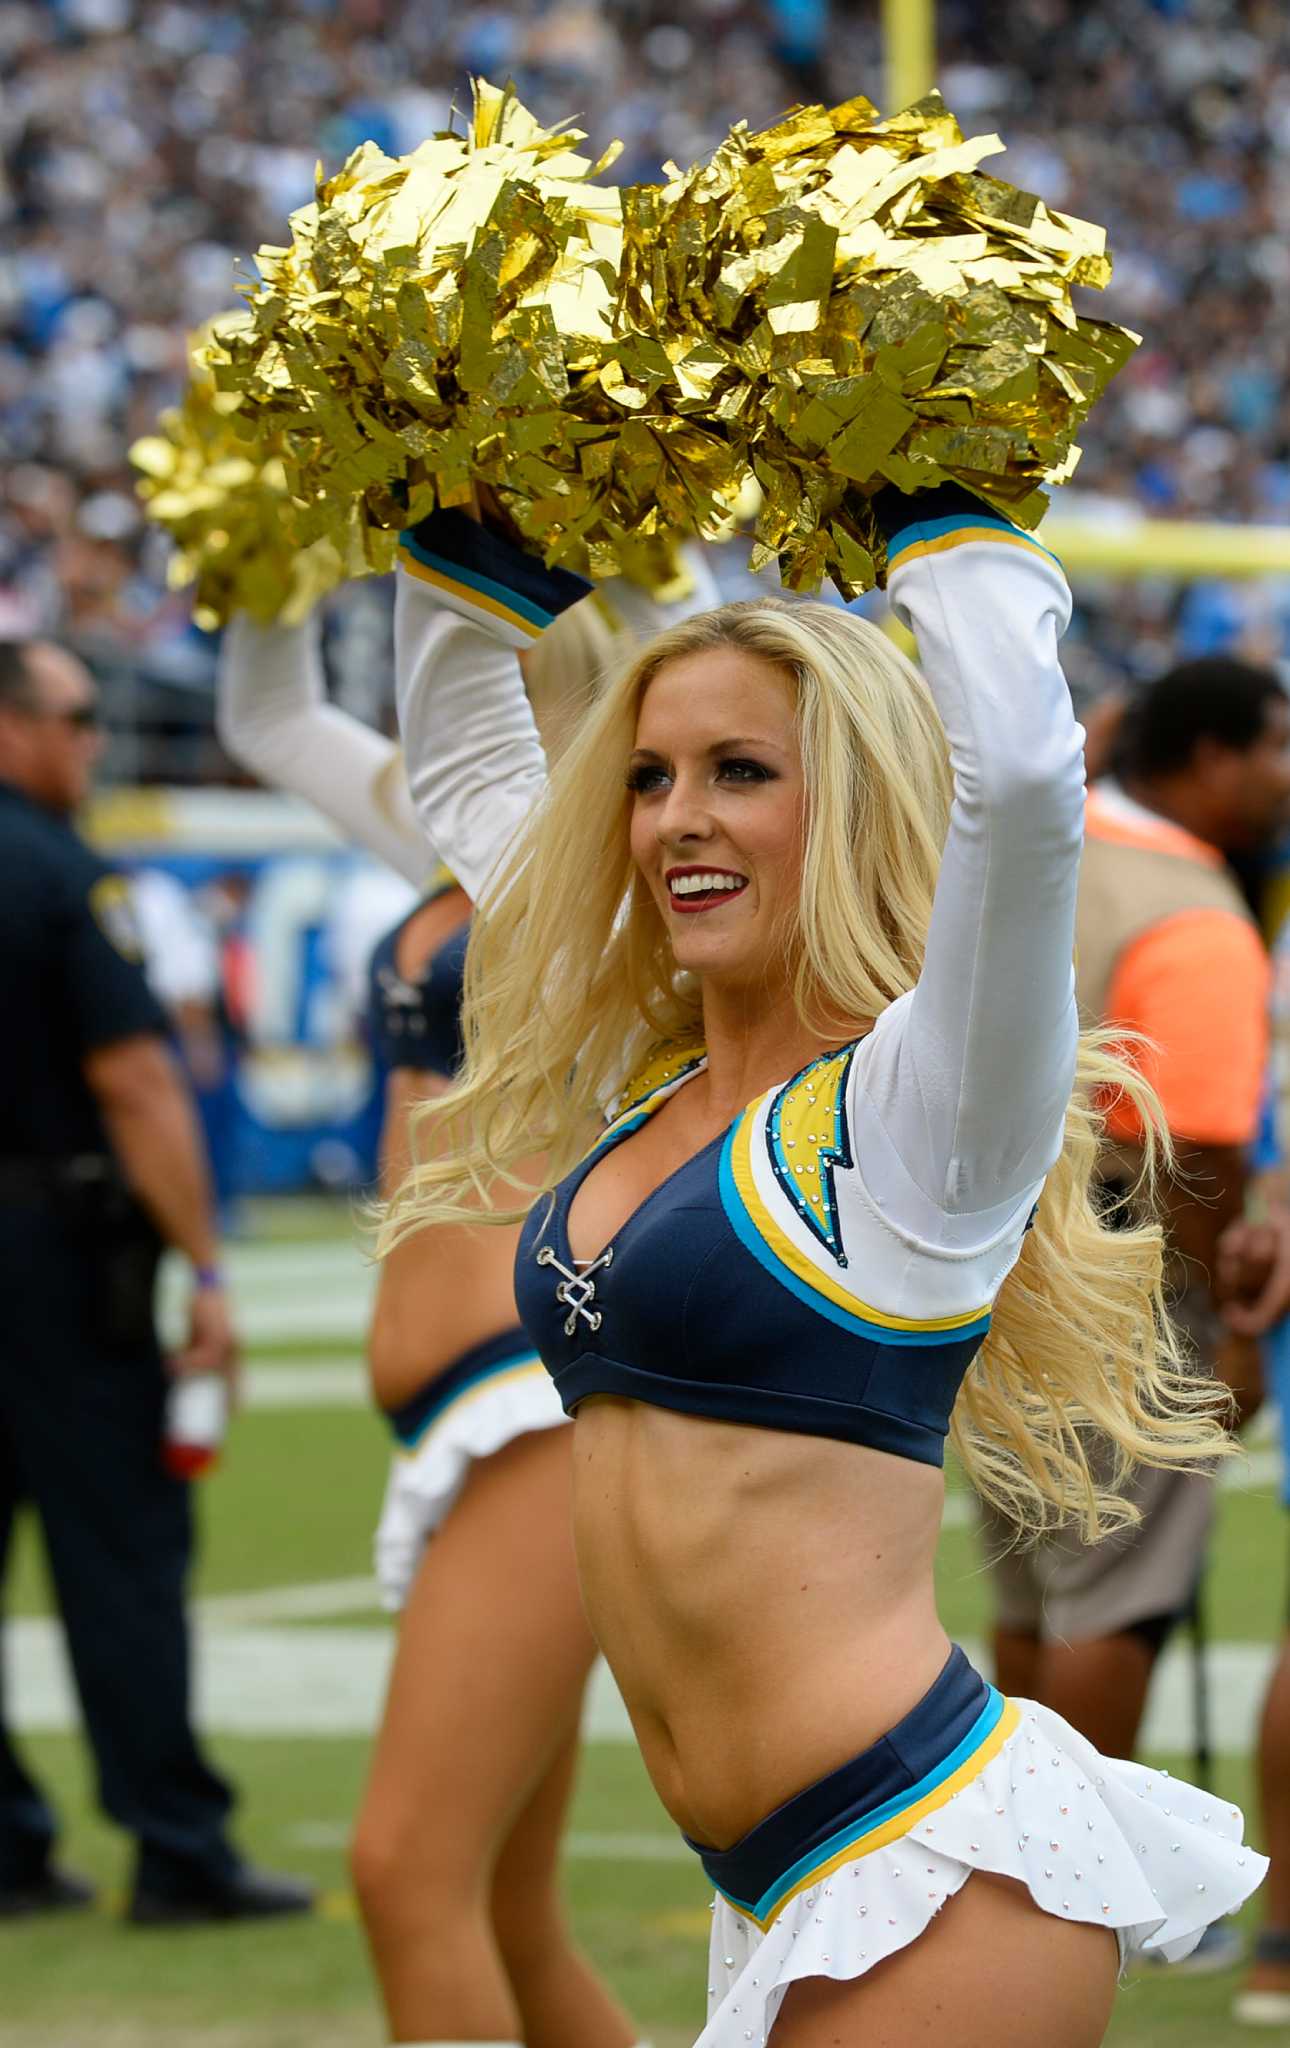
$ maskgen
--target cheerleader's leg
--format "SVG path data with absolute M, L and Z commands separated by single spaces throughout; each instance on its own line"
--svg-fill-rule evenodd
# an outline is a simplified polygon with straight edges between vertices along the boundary
M 524 2037 L 519 2005 L 491 1914 L 495 1881 L 509 1838 L 567 1748 L 594 1653 L 579 1597 L 570 1531 L 571 1429 L 534 1430 L 473 1465 L 459 1497 L 425 1549 L 404 1614 L 386 1710 L 355 1835 L 351 1862 L 394 2042 L 513 2042 Z M 590 2040 L 575 2012 L 563 2015 L 558 2038 L 575 2048 Z M 625 2022 L 595 2039 L 594 2048 L 629 2048 L 633 2033 Z M 607 1997 L 597 1990 L 593 2023 L 599 2027 Z
M 575 1722 L 524 1812 L 518 1817 L 499 1855 L 493 1882 L 492 1919 L 506 1969 L 519 2007 L 525 2048 L 615 2048 L 633 2041 L 633 2032 L 623 2012 L 573 1944 L 565 1920 L 560 1880 L 559 1851 L 576 1771 L 578 1736 Z
M 976 1872 L 943 1906 L 916 1941 L 898 1950 L 866 1975 L 840 1982 L 821 1976 L 802 1979 L 789 1990 L 768 2038 L 770 2048 L 911 2048 L 911 2043 L 944 2035 L 962 2048 L 1095 2048 L 1109 2025 L 1119 1969 L 1119 1950 L 1112 1930 L 1061 1920 L 1040 1910 L 1021 1883 Z

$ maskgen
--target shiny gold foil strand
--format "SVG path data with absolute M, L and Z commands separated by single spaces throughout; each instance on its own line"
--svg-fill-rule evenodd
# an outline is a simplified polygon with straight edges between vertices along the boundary
M 480 86 L 469 132 L 433 137 L 405 159 L 393 160 L 366 145 L 293 221 L 289 247 L 262 251 L 246 329 L 230 337 L 219 383 L 241 394 L 266 431 L 280 440 L 302 541 L 329 534 L 357 497 L 372 525 L 396 528 L 438 504 L 466 503 L 477 481 L 502 489 L 528 537 L 543 546 L 554 530 L 565 554 L 590 559 L 578 533 L 604 497 L 608 516 L 593 540 L 601 573 L 613 572 L 621 557 L 658 555 L 670 535 L 642 451 L 627 450 L 616 490 L 606 489 L 619 419 L 599 398 L 604 421 L 579 419 L 575 386 L 606 351 L 621 242 L 621 206 L 617 189 L 595 182 L 603 167 L 576 153 L 576 131 L 544 131 L 509 93 Z
M 129 451 L 147 516 L 168 533 L 175 544 L 166 570 L 171 588 L 194 586 L 194 619 L 202 629 L 213 630 L 240 608 L 262 623 L 299 621 L 326 592 L 358 570 L 392 567 L 395 538 L 364 530 L 355 515 L 338 534 L 301 549 L 294 538 L 286 476 L 280 454 L 245 437 L 240 396 L 216 391 L 210 372 L 209 353 L 235 316 L 224 316 L 194 333 L 189 342 L 190 381 L 181 405 L 161 415 L 157 433 L 137 440 Z
M 709 162 L 658 186 L 613 189 L 575 148 L 577 131 L 543 131 L 512 94 L 479 85 L 468 132 L 438 136 L 396 161 L 367 144 L 293 221 L 290 245 L 262 251 L 245 323 L 222 337 L 214 374 L 281 453 L 297 536 L 302 543 L 343 533 L 357 503 L 362 527 L 385 531 L 492 484 L 527 539 L 551 560 L 601 576 L 680 532 L 720 530 L 752 472 L 762 489 L 757 561 L 777 558 L 785 583 L 809 590 L 828 573 L 848 596 L 883 578 L 886 561 L 868 499 L 886 481 L 910 490 L 952 477 L 1027 527 L 1043 515 L 1043 484 L 1071 473 L 1078 426 L 1137 338 L 1075 312 L 1071 289 L 1108 279 L 1104 233 L 981 171 L 998 138 L 966 139 L 936 93 L 884 121 L 862 97 L 836 109 L 800 108 L 760 135 L 737 126 Z
M 1025 526 L 1035 526 L 1047 505 L 1041 485 L 1069 474 L 1078 458 L 1073 433 L 1137 340 L 1123 330 L 1076 315 L 1071 286 L 1105 284 L 1110 273 L 1103 232 L 979 171 L 980 162 L 1001 146 L 995 136 L 966 141 L 937 93 L 885 122 L 864 99 L 833 110 L 800 109 L 761 136 L 737 127 L 709 162 L 661 188 L 625 193 L 621 344 L 609 375 L 669 414 L 691 408 L 728 425 L 732 453 L 746 456 L 763 489 L 755 565 L 777 558 L 786 583 L 809 590 L 828 572 L 848 596 L 884 577 L 884 551 L 867 499 L 884 481 L 915 490 L 952 477 Z M 670 392 L 658 385 L 658 334 L 676 368 Z

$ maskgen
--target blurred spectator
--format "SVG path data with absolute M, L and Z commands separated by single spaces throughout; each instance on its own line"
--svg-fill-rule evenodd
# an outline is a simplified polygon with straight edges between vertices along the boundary
M 1229 1293 L 1269 1310 L 1263 1291 L 1279 1261 L 1275 1235 L 1244 1221 L 1248 1147 L 1257 1129 L 1266 1062 L 1269 970 L 1261 937 L 1223 854 L 1245 852 L 1274 840 L 1290 811 L 1290 707 L 1275 674 L 1226 659 L 1184 664 L 1156 682 L 1127 718 L 1117 746 L 1118 780 L 1106 777 L 1090 793 L 1079 903 L 1077 985 L 1082 1017 L 1136 1034 L 1134 1056 L 1159 1098 L 1178 1155 L 1164 1188 L 1169 1228 L 1169 1291 L 1174 1313 L 1204 1368 L 1225 1377 L 1246 1414 L 1257 1404 L 1260 1377 L 1253 1331 L 1223 1328 Z M 1025 1552 L 1012 1548 L 1016 1533 L 997 1516 L 986 1521 L 996 1608 L 996 1657 L 1001 1688 L 1043 1699 L 1111 1754 L 1132 1755 L 1156 1657 L 1175 1623 L 1187 1612 L 1202 1573 L 1212 1512 L 1212 1477 L 1143 1468 L 1133 1475 L 1129 1494 L 1142 1513 L 1139 1526 L 1091 1547 L 1066 1531 Z M 1122 1097 L 1106 1105 L 1106 1139 L 1099 1170 L 1110 1213 L 1131 1213 L 1142 1160 L 1142 1129 L 1132 1104 Z M 1211 1967 L 1230 1957 L 1215 1937 L 1206 1950 Z
M 164 591 L 164 547 L 135 516 L 125 449 L 180 389 L 184 330 L 232 301 L 235 270 L 263 240 L 281 241 L 288 213 L 311 196 L 315 160 L 332 169 L 365 136 L 404 152 L 445 119 L 472 71 L 513 79 L 543 119 L 577 118 L 598 146 L 619 135 L 627 146 L 616 176 L 641 180 L 705 153 L 736 117 L 764 123 L 797 98 L 883 94 L 878 0 L 467 0 L 451 11 L 406 0 L 359 0 L 344 9 L 284 0 L 0 0 L 0 627 L 64 635 L 95 661 L 116 723 L 107 653 L 152 676 L 210 683 L 212 653 L 189 628 L 186 599 Z M 1117 275 L 1096 309 L 1138 328 L 1148 339 L 1100 412 L 1070 503 L 1098 517 L 1290 518 L 1290 240 L 1290 14 L 1275 0 L 997 0 L 940 0 L 940 82 L 965 124 L 1009 139 L 1001 173 L 1065 209 L 1109 224 Z M 1175 656 L 1231 649 L 1265 661 L 1290 648 L 1290 586 L 1180 585 L 1155 580 L 1083 590 L 1076 630 L 1094 657 L 1129 678 L 1150 679 Z M 114 758 L 110 773 L 171 773 L 156 759 Z M 341 689 L 362 682 L 343 635 Z M 183 770 L 208 775 L 220 766 L 212 749 Z M 186 697 L 181 718 L 205 726 L 203 705 Z

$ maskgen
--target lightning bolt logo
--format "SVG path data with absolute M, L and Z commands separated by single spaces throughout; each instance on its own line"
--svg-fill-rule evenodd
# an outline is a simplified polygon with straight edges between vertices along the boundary
M 774 1094 L 766 1121 L 766 1140 L 772 1169 L 779 1184 L 798 1215 L 841 1268 L 848 1264 L 841 1236 L 836 1198 L 835 1168 L 849 1169 L 854 1165 L 846 1119 L 846 1085 L 855 1045 L 816 1060 Z

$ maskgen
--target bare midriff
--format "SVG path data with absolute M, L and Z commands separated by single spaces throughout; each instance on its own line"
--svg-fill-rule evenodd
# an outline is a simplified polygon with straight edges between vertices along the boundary
M 368 1347 L 369 1380 L 374 1401 L 386 1410 L 399 1407 L 469 1351 L 518 1325 L 512 1274 L 519 1227 L 436 1225 L 405 1240 L 382 1261 Z M 392 1072 L 387 1087 L 382 1147 L 382 1187 L 387 1199 L 404 1177 L 409 1162 L 408 1117 L 418 1104 L 445 1092 L 451 1083 L 432 1073 L 406 1067 Z M 429 902 L 403 927 L 395 960 L 401 976 L 415 981 L 433 955 L 470 916 L 470 901 L 461 890 L 451 890 Z
M 584 1597 L 591 1624 L 623 1693 L 649 1774 L 669 1814 L 692 1839 L 725 1849 L 782 1803 L 874 1742 L 910 1710 L 934 1682 L 950 1650 L 933 1602 L 933 1562 L 945 1491 L 941 1470 L 853 1444 L 703 1419 L 614 1397 L 592 1397 L 579 1406 L 575 1434 L 575 1530 Z

